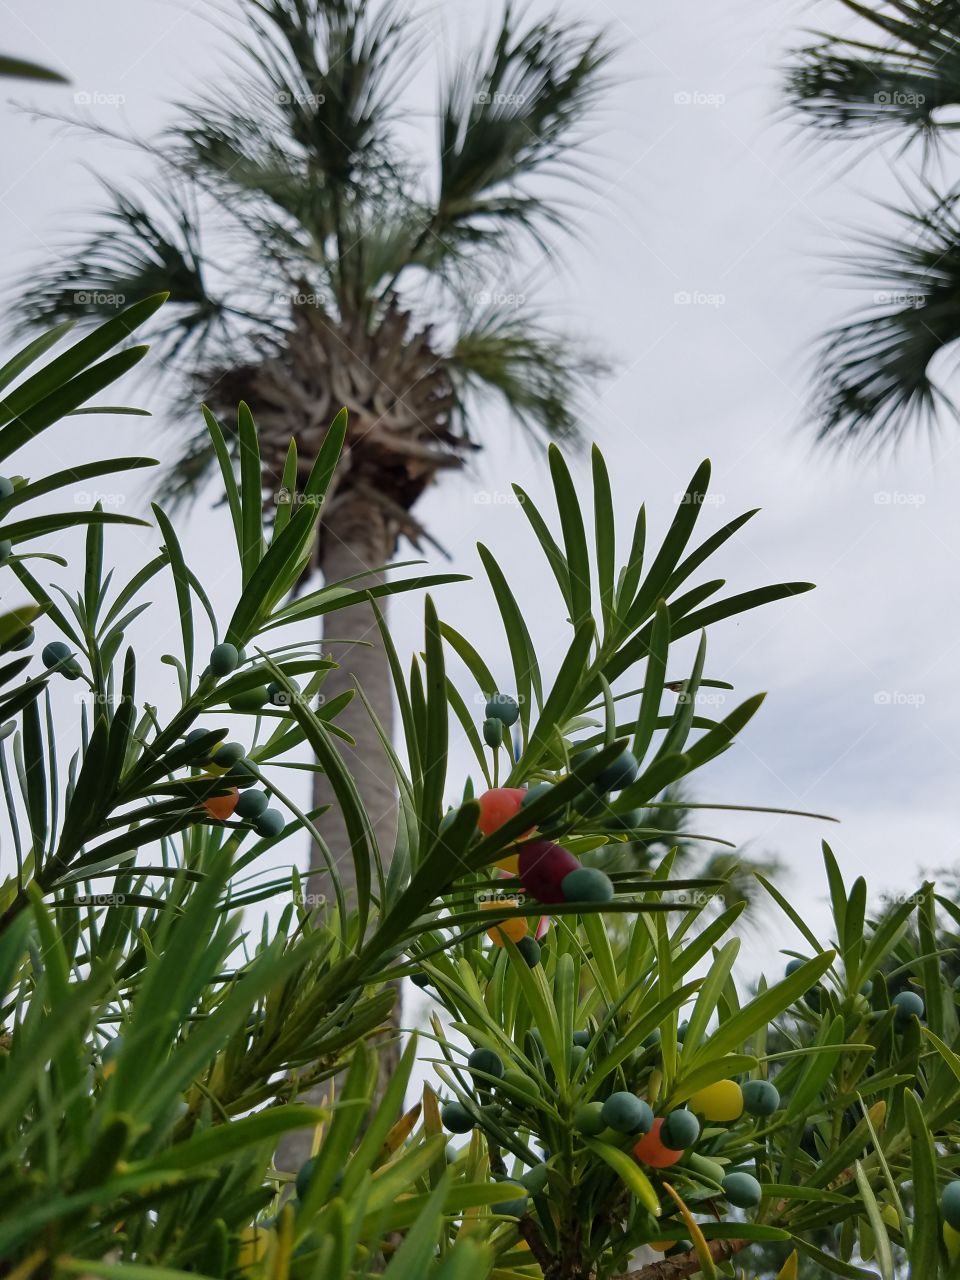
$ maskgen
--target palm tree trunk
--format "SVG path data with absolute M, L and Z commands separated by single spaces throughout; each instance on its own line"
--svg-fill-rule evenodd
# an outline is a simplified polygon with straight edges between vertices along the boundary
M 392 739 L 394 714 L 391 673 L 372 608 L 363 603 L 329 615 L 324 632 L 325 655 L 340 663 L 325 679 L 321 692 L 327 701 L 347 689 L 361 687 L 376 713 L 388 739 Z M 396 838 L 397 804 L 393 771 L 370 716 L 357 696 L 335 720 L 356 742 L 355 748 L 338 742 L 368 812 L 384 864 L 389 862 Z M 380 509 L 352 496 L 348 505 L 337 509 L 334 528 L 324 528 L 320 567 L 329 585 L 366 569 L 375 568 L 389 562 L 394 552 L 395 534 Z M 348 898 L 355 894 L 355 876 L 349 840 L 325 773 L 314 774 L 314 805 L 331 804 L 331 810 L 319 819 L 318 828 L 330 850 Z M 311 893 L 329 892 L 319 850 L 311 848 Z M 364 578 L 360 586 L 380 585 L 383 574 Z M 331 643 L 342 639 L 361 643 Z
M 388 738 L 392 739 L 394 712 L 391 674 L 372 607 L 364 603 L 330 614 L 324 629 L 324 654 L 340 664 L 324 681 L 321 694 L 327 701 L 347 689 L 362 687 Z M 355 747 L 337 741 L 370 818 L 384 865 L 388 866 L 396 839 L 397 803 L 393 771 L 376 730 L 360 698 L 355 696 L 335 722 L 355 739 Z M 395 533 L 380 508 L 353 495 L 336 510 L 334 527 L 325 526 L 319 566 L 327 585 L 388 562 L 394 553 Z M 313 776 L 313 806 L 331 805 L 316 823 L 338 870 L 348 902 L 356 897 L 356 880 L 349 838 L 326 774 L 318 771 Z M 400 991 L 398 987 L 390 1028 L 378 1051 L 378 1098 L 399 1062 Z M 311 1132 L 302 1130 L 285 1136 L 275 1157 L 278 1168 L 295 1171 L 310 1157 Z M 315 844 L 310 851 L 309 902 L 332 897 L 327 871 Z M 324 1084 L 304 1095 L 303 1100 L 321 1104 L 329 1089 Z M 366 577 L 360 585 L 373 586 L 383 581 L 383 574 Z M 330 643 L 341 640 L 361 643 Z M 386 613 L 386 600 L 379 607 Z

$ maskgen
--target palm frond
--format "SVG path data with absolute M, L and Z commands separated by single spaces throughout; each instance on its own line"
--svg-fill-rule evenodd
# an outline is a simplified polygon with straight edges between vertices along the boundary
M 8 77 L 63 84 L 69 83 L 68 79 L 59 72 L 40 64 L 15 56 L 0 54 L 0 77 Z
M 960 338 L 960 220 L 955 192 L 927 209 L 898 210 L 900 233 L 866 237 L 867 256 L 850 265 L 850 271 L 873 291 L 872 303 L 858 316 L 834 328 L 826 336 L 819 356 L 815 400 L 819 437 L 874 446 L 899 437 L 914 422 L 932 426 L 937 408 L 952 408 L 933 378 L 931 367 L 936 357 Z
M 603 85 L 603 72 L 613 51 L 603 36 L 549 19 L 518 31 L 511 4 L 507 5 L 492 48 L 465 61 L 450 81 L 442 98 L 440 124 L 440 173 L 436 217 L 432 230 L 443 239 L 496 237 L 502 244 L 504 230 L 523 229 L 539 236 L 542 224 L 564 222 L 555 200 L 549 202 L 531 189 L 530 180 L 546 173 L 568 177 L 574 149 L 582 140 L 582 126 Z
M 119 309 L 161 292 L 169 292 L 169 302 L 158 315 L 150 336 L 164 361 L 201 358 L 213 344 L 228 338 L 229 314 L 223 302 L 208 289 L 195 204 L 184 187 L 159 186 L 151 192 L 153 209 L 104 182 L 111 205 L 100 214 L 100 227 L 80 248 L 64 255 L 70 265 L 68 275 L 61 260 L 24 275 L 15 327 L 20 332 L 48 327 L 65 320 L 92 321 L 115 315 Z
M 465 323 L 447 360 L 464 422 L 468 421 L 467 404 L 471 396 L 498 395 L 521 424 L 535 435 L 575 444 L 583 441 L 577 406 L 584 386 L 602 374 L 608 366 L 580 343 L 546 329 L 528 308 L 519 309 L 508 301 L 490 303 Z
M 186 108 L 186 127 L 180 126 L 200 166 L 234 186 L 263 193 L 320 235 L 333 232 L 337 196 L 345 198 L 375 180 L 380 185 L 393 170 L 392 125 L 399 91 L 411 72 L 415 23 L 399 4 L 386 0 L 375 6 L 355 0 L 243 0 L 250 34 L 239 38 L 240 81 L 230 102 L 211 94 Z
M 955 122 L 937 115 L 960 103 L 960 3 L 956 0 L 890 0 L 873 11 L 855 0 L 840 0 L 844 7 L 873 26 L 873 37 L 861 39 L 820 33 L 815 43 L 799 50 L 787 75 L 787 92 L 789 103 L 822 130 L 855 137 L 905 131 L 908 137 L 922 134 L 929 143 L 942 130 L 955 129 Z

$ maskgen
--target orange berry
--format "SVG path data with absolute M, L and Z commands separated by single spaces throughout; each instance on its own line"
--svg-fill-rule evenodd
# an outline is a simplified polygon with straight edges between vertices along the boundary
M 654 1120 L 651 1130 L 640 1138 L 633 1148 L 633 1155 L 640 1162 L 650 1167 L 657 1168 L 667 1168 L 677 1163 L 685 1153 L 667 1148 L 660 1139 L 660 1134 L 664 1121 L 663 1117 L 659 1117 Z
M 478 827 L 482 835 L 487 836 L 491 835 L 519 812 L 525 792 L 523 788 L 494 788 L 483 793 L 478 799 L 480 810 L 478 821 Z
M 504 936 L 508 937 L 515 944 L 528 934 L 528 923 L 526 917 L 509 917 L 487 931 L 487 935 L 494 944 L 500 947 L 504 947 Z M 495 902 L 482 903 L 482 909 L 491 910 L 506 908 L 513 908 L 519 905 L 515 899 L 501 899 Z
M 211 818 L 222 821 L 231 817 L 236 807 L 239 797 L 239 792 L 238 788 L 232 788 L 228 795 L 212 796 L 202 802 L 202 807 Z

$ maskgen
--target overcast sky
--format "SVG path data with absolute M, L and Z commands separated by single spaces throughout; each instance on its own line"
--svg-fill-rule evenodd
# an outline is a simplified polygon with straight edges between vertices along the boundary
M 900 192 L 885 155 L 817 143 L 783 115 L 778 69 L 805 24 L 827 24 L 831 6 L 732 0 L 640 7 L 632 0 L 570 0 L 563 12 L 607 26 L 622 49 L 591 157 L 592 178 L 578 192 L 582 237 L 566 248 L 563 275 L 521 263 L 516 278 L 493 283 L 504 292 L 531 294 L 533 277 L 552 314 L 614 360 L 615 373 L 585 406 L 585 433 L 600 442 L 611 466 L 622 539 L 627 541 L 637 505 L 646 500 L 653 528 L 661 535 L 694 468 L 705 455 L 713 459 L 715 500 L 700 517 L 705 531 L 756 505 L 765 510 L 718 557 L 711 572 L 737 589 L 779 580 L 812 579 L 817 592 L 716 627 L 708 653 L 707 674 L 735 682 L 738 698 L 767 689 L 768 700 L 737 746 L 696 782 L 699 799 L 797 807 L 836 815 L 843 825 L 756 815 L 714 815 L 700 826 L 785 859 L 790 893 L 815 923 L 823 921 L 819 839 L 827 834 L 850 878 L 864 872 L 874 893 L 910 889 L 923 869 L 958 861 L 957 749 L 960 691 L 953 676 L 957 653 L 957 432 L 946 423 L 938 441 L 913 440 L 896 457 L 866 462 L 814 448 L 806 398 L 813 340 L 854 301 L 832 283 L 828 257 L 856 247 L 850 228 L 885 221 L 870 202 Z M 149 133 L 168 117 L 167 101 L 201 85 L 230 85 L 219 58 L 226 38 L 205 20 L 213 6 L 152 0 L 3 0 L 2 49 L 54 64 L 72 78 L 71 87 L 8 88 L 8 97 Z M 481 421 L 487 448 L 470 473 L 448 481 L 424 502 L 419 513 L 465 573 L 478 571 L 473 544 L 480 537 L 496 552 L 522 598 L 536 604 L 531 628 L 548 655 L 562 636 L 563 616 L 521 512 L 501 499 L 513 478 L 543 500 L 549 485 L 542 458 L 523 448 L 503 415 L 490 411 Z M 5 109 L 0 136 L 0 237 L 4 278 L 48 257 L 98 193 L 89 166 L 125 181 L 144 169 L 132 152 Z M 176 437 L 165 432 L 162 395 L 130 391 L 156 412 L 156 423 L 83 418 L 43 442 L 43 462 L 136 448 L 169 459 Z M 188 558 L 226 612 L 237 585 L 222 569 L 223 513 L 204 504 L 181 527 Z M 439 604 L 488 655 L 509 688 L 505 650 L 480 581 L 441 593 Z M 453 58 L 496 9 L 476 0 L 445 0 L 427 21 L 442 52 Z M 149 556 L 156 540 L 147 532 L 113 539 L 114 554 L 128 573 Z M 417 644 L 420 617 L 411 598 L 393 608 L 398 641 L 404 652 Z M 140 641 L 156 655 L 176 642 L 154 619 Z M 143 504 L 144 491 L 118 488 L 126 512 Z M 430 102 L 432 80 L 412 89 Z

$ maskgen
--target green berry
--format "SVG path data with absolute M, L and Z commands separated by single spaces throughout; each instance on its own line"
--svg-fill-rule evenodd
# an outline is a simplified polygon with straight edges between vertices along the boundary
M 553 783 L 546 781 L 542 781 L 528 788 L 521 802 L 521 809 L 533 803 L 537 800 L 553 791 L 554 787 Z
M 590 817 L 600 813 L 608 808 L 609 802 L 607 791 L 595 784 L 590 784 L 576 800 L 576 808 L 581 817 Z
M 269 796 L 263 791 L 247 790 L 238 799 L 234 813 L 236 817 L 252 821 L 258 818 L 266 811 L 269 801 Z
M 610 879 L 597 868 L 581 867 L 566 874 L 561 883 L 561 890 L 567 902 L 607 903 L 614 897 L 614 887 Z
M 630 831 L 635 830 L 641 826 L 643 821 L 643 810 L 635 809 L 625 813 L 612 815 L 606 819 L 604 825 L 606 829 L 614 831 Z
M 637 778 L 639 774 L 639 766 L 637 760 L 630 751 L 625 749 L 622 753 L 606 766 L 594 780 L 594 785 L 602 791 L 619 791 L 632 784 Z
M 591 1032 L 587 1030 L 577 1030 L 573 1032 L 572 1040 L 574 1044 L 586 1048 L 591 1044 L 593 1037 Z
M 541 948 L 539 942 L 533 937 L 526 935 L 516 944 L 518 950 L 528 966 L 532 968 L 536 967 L 541 961 Z
M 874 985 L 871 979 L 866 979 L 859 989 L 859 993 L 868 999 L 873 995 Z
M 918 993 L 908 990 L 896 994 L 891 1003 L 895 1011 L 895 1019 L 897 1024 L 902 1027 L 908 1024 L 913 1017 L 922 1018 L 925 1010 L 924 1001 Z
M 239 763 L 246 756 L 246 750 L 242 743 L 231 741 L 221 745 L 214 750 L 211 757 L 213 764 L 222 768 L 229 768 Z
M 665 1119 L 660 1131 L 660 1137 L 663 1145 L 672 1150 L 685 1150 L 693 1146 L 700 1134 L 700 1124 L 693 1112 L 681 1108 L 669 1113 Z
M 582 777 L 584 767 L 592 758 L 596 753 L 596 749 L 591 747 L 579 750 L 570 757 L 570 774 L 575 777 Z
M 411 982 L 419 989 L 423 990 L 429 987 L 431 981 L 429 975 L 423 972 L 417 972 L 411 976 Z
M 268 807 L 254 822 L 254 828 L 257 834 L 266 838 L 275 837 L 283 831 L 286 824 L 282 812 Z
M 736 1172 L 728 1174 L 723 1180 L 722 1187 L 725 1195 L 729 1203 L 739 1208 L 748 1209 L 757 1205 L 762 1197 L 761 1185 L 756 1178 L 746 1172 Z
M 296 1176 L 296 1190 L 298 1198 L 302 1201 L 306 1196 L 312 1178 L 317 1164 L 317 1157 L 311 1157 L 302 1165 Z
M 660 1028 L 656 1027 L 653 1031 L 646 1036 L 642 1042 L 642 1047 L 647 1048 L 651 1048 L 660 1044 L 662 1036 Z
M 14 491 L 14 486 L 10 479 L 4 476 L 0 476 L 0 501 L 5 500 L 13 495 Z
M 288 692 L 287 688 L 278 682 L 271 682 L 267 687 L 267 696 L 271 705 L 282 707 L 286 707 L 291 704 L 299 689 L 295 682 L 289 681 L 293 686 L 294 693 Z
M 238 666 L 240 662 L 240 653 L 235 645 L 225 642 L 215 646 L 211 652 L 209 660 L 209 669 L 214 676 L 221 678 L 231 674 Z
M 503 739 L 503 723 L 498 719 L 488 718 L 483 721 L 483 735 L 486 745 L 494 749 L 498 748 L 502 745 Z
M 255 712 L 261 710 L 268 700 L 268 691 L 266 686 L 256 686 L 237 693 L 228 699 L 228 704 L 231 709 L 240 712 Z
M 497 1086 L 498 1090 L 503 1090 L 503 1094 L 515 1106 L 519 1105 L 513 1094 L 522 1094 L 526 1098 L 532 1098 L 536 1096 L 536 1086 L 523 1072 L 513 1068 L 509 1068 L 504 1071 L 502 1078 Z
M 441 1108 L 441 1119 L 445 1128 L 451 1132 L 461 1134 L 469 1132 L 475 1127 L 475 1122 L 473 1117 L 459 1101 L 450 1101 Z
M 546 1188 L 548 1181 L 548 1172 L 546 1164 L 541 1162 L 524 1172 L 520 1179 L 521 1183 L 531 1195 L 541 1194 Z
M 795 972 L 801 968 L 802 968 L 806 961 L 802 959 L 794 958 L 789 961 L 785 968 L 785 976 L 789 977 Z
M 678 1024 L 677 1031 L 677 1039 L 679 1043 L 683 1043 L 689 1028 L 689 1021 L 685 1019 Z
M 60 641 L 55 641 L 47 644 L 41 652 L 41 660 L 48 669 L 58 668 L 59 674 L 70 680 L 76 680 L 81 674 L 81 669 L 79 664 L 73 656 L 73 652 L 69 645 Z
M 467 1062 L 468 1068 L 472 1073 L 478 1073 L 484 1076 L 492 1076 L 499 1079 L 503 1076 L 504 1070 L 503 1062 L 495 1052 L 487 1048 L 481 1047 L 476 1049 L 470 1054 Z M 488 1082 L 484 1080 L 480 1084 L 487 1084 Z
M 203 739 L 209 740 L 213 731 L 206 729 L 197 728 L 189 732 L 184 739 L 184 745 L 198 743 Z M 197 764 L 209 764 L 211 759 L 211 752 L 217 747 L 217 739 L 204 750 L 202 754 L 198 752 L 194 757 Z
M 587 1056 L 587 1049 L 575 1043 L 571 1048 L 570 1053 L 570 1071 L 574 1073 Z
M 0 543 L 0 563 L 4 563 L 10 559 L 13 553 L 12 543 L 8 540 L 2 540 Z
M 742 1091 L 745 1110 L 752 1115 L 760 1117 L 768 1117 L 772 1115 L 780 1108 L 780 1095 L 775 1086 L 766 1080 L 749 1080 L 742 1085 Z
M 960 1180 L 954 1180 L 947 1184 L 943 1190 L 941 1200 L 941 1207 L 944 1219 L 954 1230 L 960 1231 Z
M 256 785 L 259 780 L 253 769 L 252 764 L 248 759 L 244 758 L 231 767 L 223 776 L 223 782 L 230 786 L 234 786 L 241 790 Z
M 630 1134 L 647 1133 L 652 1128 L 654 1116 L 652 1110 L 646 1102 L 629 1092 L 619 1091 L 612 1094 L 603 1102 L 601 1114 L 605 1125 L 619 1133 Z
M 518 1218 L 522 1217 L 526 1214 L 528 1206 L 528 1197 L 524 1197 L 504 1201 L 492 1204 L 491 1209 L 494 1215 L 508 1216 Z
M 71 658 L 73 654 L 72 648 L 63 641 L 53 641 L 45 645 L 41 653 L 41 660 L 48 669 L 56 666 L 60 663 Z
M 575 1110 L 573 1116 L 573 1123 L 578 1132 L 586 1136 L 598 1136 L 607 1127 L 602 1115 L 603 1109 L 603 1103 L 596 1101 L 580 1104 Z
M 504 726 L 509 727 L 516 723 L 519 717 L 519 707 L 516 701 L 507 694 L 496 693 L 486 702 L 485 716 L 488 720 L 495 719 L 501 722 Z

